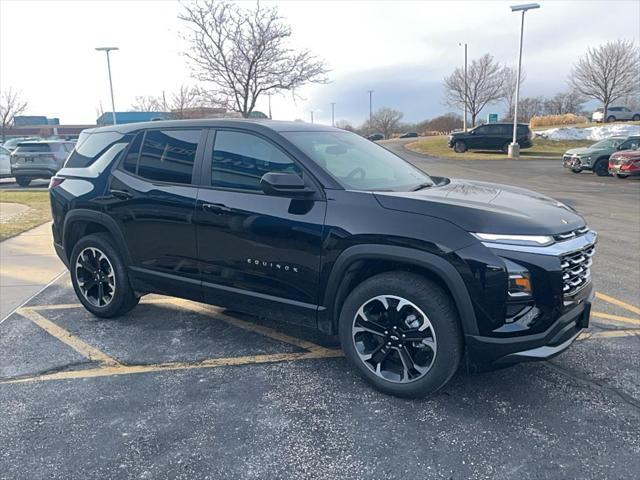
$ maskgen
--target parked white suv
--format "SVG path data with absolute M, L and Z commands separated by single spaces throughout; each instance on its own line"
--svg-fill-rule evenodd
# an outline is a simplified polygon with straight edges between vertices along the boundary
M 629 121 L 640 121 L 640 112 L 634 111 L 626 107 L 610 107 L 607 112 L 606 122 L 612 122 L 624 120 Z M 601 122 L 605 121 L 604 117 L 604 113 L 603 109 L 599 108 L 592 115 L 592 122 Z

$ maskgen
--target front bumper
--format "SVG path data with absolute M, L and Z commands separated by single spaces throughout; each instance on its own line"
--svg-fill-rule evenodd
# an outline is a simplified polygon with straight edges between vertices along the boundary
M 586 300 L 582 302 L 561 316 L 546 331 L 535 334 L 517 337 L 501 338 L 466 335 L 466 343 L 468 363 L 472 370 L 487 370 L 493 367 L 507 365 L 527 361 L 535 361 L 549 359 L 567 349 L 584 329 L 588 328 L 593 295 L 591 291 Z
M 565 155 L 563 158 L 563 167 L 566 168 L 578 170 L 591 170 L 591 165 L 589 160 L 589 163 L 585 163 L 578 157 Z

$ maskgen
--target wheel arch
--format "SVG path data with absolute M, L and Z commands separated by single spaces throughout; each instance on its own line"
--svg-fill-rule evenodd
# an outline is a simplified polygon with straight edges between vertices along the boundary
M 474 309 L 468 290 L 461 276 L 452 264 L 438 255 L 405 247 L 386 245 L 362 244 L 347 248 L 336 260 L 331 270 L 325 289 L 323 303 L 324 307 L 320 309 L 318 317 L 318 328 L 325 333 L 336 334 L 340 312 L 345 299 L 354 287 L 370 276 L 388 271 L 399 270 L 411 271 L 422 275 L 436 282 L 451 295 L 459 315 L 462 329 L 465 334 L 478 334 L 478 329 Z
M 81 238 L 92 233 L 103 232 L 109 233 L 115 242 L 127 266 L 131 264 L 131 257 L 124 238 L 115 221 L 109 216 L 97 211 L 85 209 L 77 209 L 69 212 L 65 217 L 63 228 L 62 244 L 68 261 L 74 246 Z

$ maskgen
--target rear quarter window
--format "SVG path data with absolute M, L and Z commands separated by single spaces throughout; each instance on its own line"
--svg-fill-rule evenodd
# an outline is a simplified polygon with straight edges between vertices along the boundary
M 71 154 L 65 164 L 65 167 L 72 168 L 79 168 L 86 167 L 92 164 L 107 150 L 113 145 L 119 143 L 125 143 L 129 141 L 131 136 L 117 132 L 109 131 L 104 132 L 88 133 L 81 134 L 75 149 Z

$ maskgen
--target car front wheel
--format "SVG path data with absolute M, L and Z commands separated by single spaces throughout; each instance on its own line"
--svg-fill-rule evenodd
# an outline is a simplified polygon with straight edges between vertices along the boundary
M 620 173 L 616 174 L 616 177 L 620 179 L 624 179 L 628 177 L 628 175 L 626 174 L 618 174 Z
M 607 122 L 610 123 L 615 122 L 616 120 L 615 116 L 610 116 L 608 117 L 607 118 Z
M 432 394 L 445 385 L 457 370 L 463 353 L 463 340 L 456 309 L 449 295 L 438 285 L 421 276 L 406 272 L 389 272 L 372 277 L 355 288 L 344 303 L 339 320 L 339 334 L 342 347 L 348 360 L 364 379 L 376 388 L 388 394 L 405 397 L 417 397 Z
M 597 176 L 608 176 L 610 175 L 608 169 L 608 160 L 604 159 L 597 161 L 593 169 Z
M 110 318 L 122 315 L 136 306 L 139 300 L 130 284 L 125 265 L 120 255 L 113 246 L 112 238 L 107 233 L 99 233 L 86 236 L 79 240 L 73 249 L 69 264 L 73 286 L 78 298 L 85 308 L 98 317 Z
M 640 114 L 637 114 L 633 116 L 632 121 L 640 121 Z
M 454 143 L 454 151 L 457 153 L 463 153 L 467 151 L 467 146 L 465 142 L 459 140 Z

